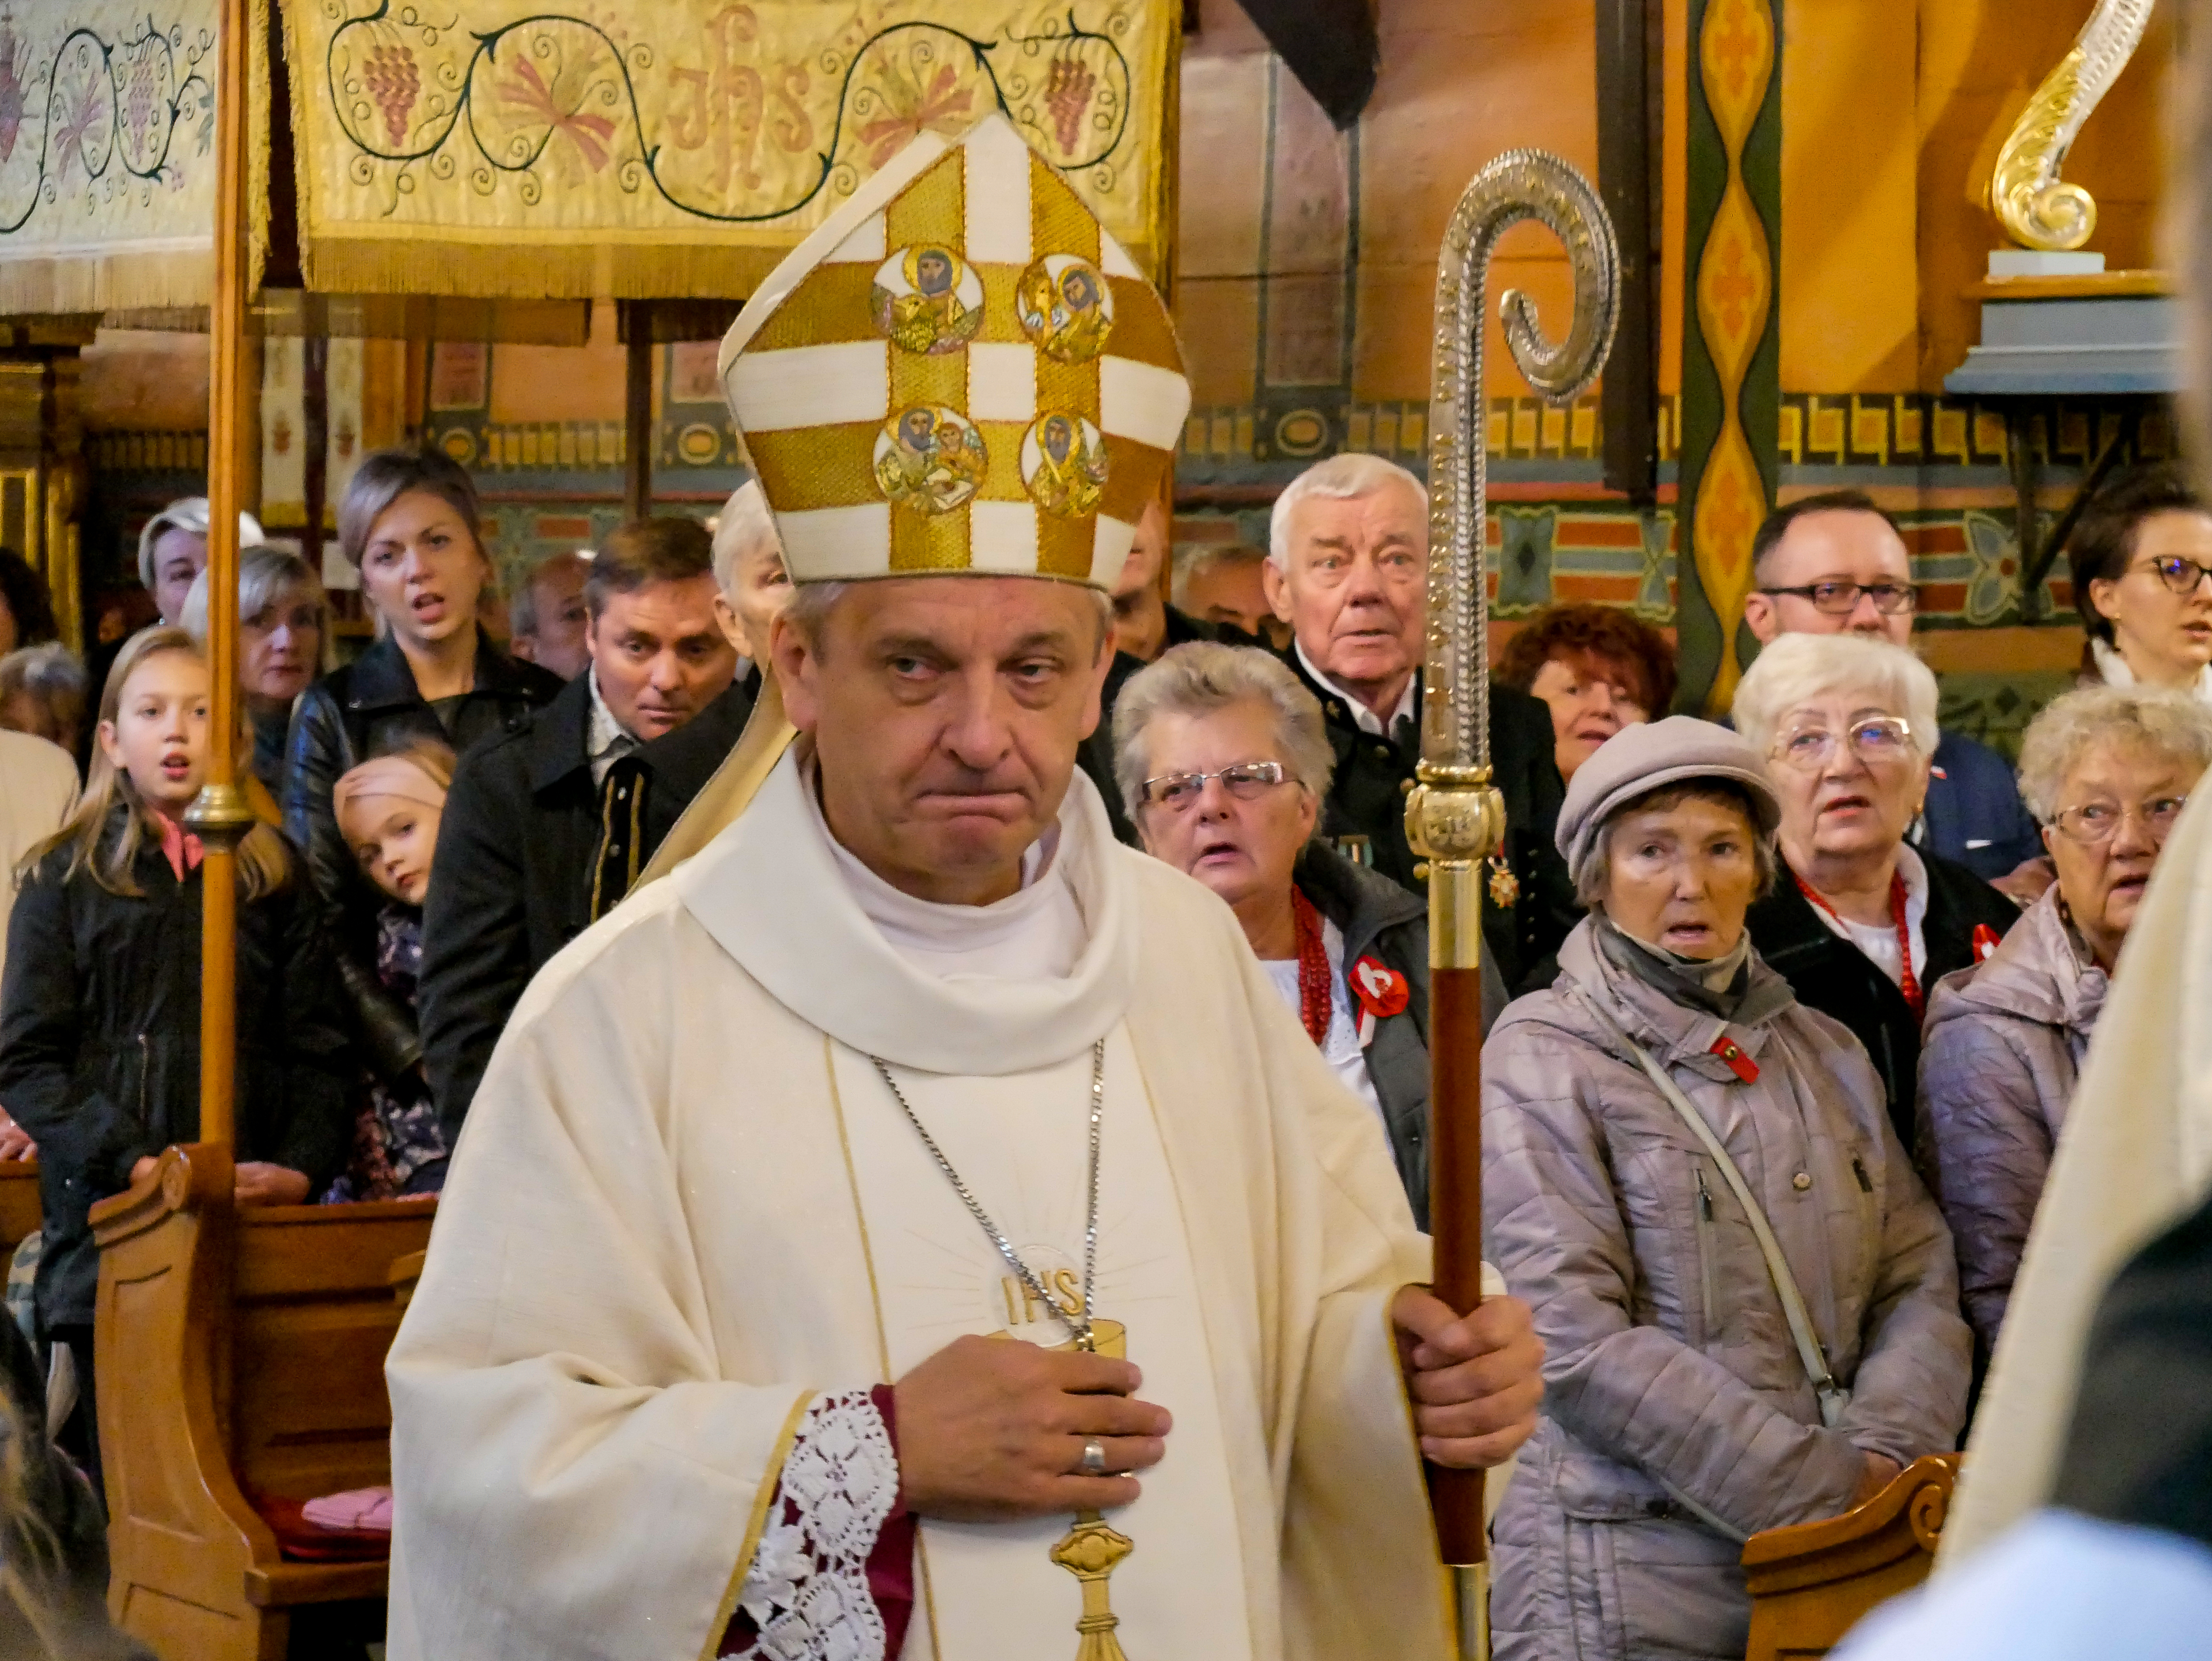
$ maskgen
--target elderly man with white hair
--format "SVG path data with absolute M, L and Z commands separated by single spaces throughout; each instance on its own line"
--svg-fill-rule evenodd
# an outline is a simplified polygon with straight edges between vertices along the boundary
M 736 678 L 749 697 L 757 697 L 773 621 L 790 599 L 793 590 L 780 542 L 758 482 L 750 479 L 732 493 L 715 523 L 713 547 L 714 572 L 720 592 L 714 606 L 717 623 L 742 661 Z
M 589 667 L 590 652 L 586 636 L 590 616 L 583 596 L 592 563 L 583 553 L 573 550 L 556 552 L 539 560 L 525 573 L 509 603 L 510 654 L 521 660 L 534 662 L 571 682 Z
M 1778 845 L 1785 866 L 1771 895 L 1751 908 L 1747 926 L 1760 956 L 1787 979 L 1800 1001 L 1839 1020 L 1866 1048 L 1885 1086 L 1891 1120 L 1905 1147 L 1914 1147 L 1917 1078 L 1928 994 L 1940 977 L 1987 958 L 2020 916 L 2017 906 L 1965 867 L 1909 845 L 1906 834 L 1923 808 L 1937 738 L 1937 691 L 1932 672 L 1905 647 L 1856 635 L 1788 634 L 1765 648 L 1738 687 L 1733 707 L 1738 729 L 1765 761 L 1782 809 Z
M 1314 465 L 1275 501 L 1264 583 L 1270 605 L 1294 637 L 1284 659 L 1322 703 L 1335 766 L 1321 834 L 1361 861 L 1418 891 L 1425 875 L 1406 839 L 1403 802 L 1415 783 L 1425 635 L 1428 508 L 1425 487 L 1407 470 L 1372 454 L 1346 453 Z M 1506 808 L 1506 846 L 1492 861 L 1484 913 L 1485 939 L 1510 987 L 1555 952 L 1577 916 L 1570 881 L 1552 843 L 1564 788 L 1556 764 L 1550 712 L 1538 699 L 1492 682 L 1490 697 L 1492 767 Z

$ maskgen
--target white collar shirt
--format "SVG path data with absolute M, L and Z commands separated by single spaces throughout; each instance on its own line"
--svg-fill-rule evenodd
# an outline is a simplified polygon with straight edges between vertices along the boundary
M 1413 718 L 1416 709 L 1419 673 L 1409 676 L 1388 727 L 1366 703 L 1317 667 L 1305 651 L 1302 642 L 1294 642 L 1296 655 L 1307 674 L 1330 695 L 1343 701 L 1360 730 L 1373 735 L 1389 737 L 1401 721 Z

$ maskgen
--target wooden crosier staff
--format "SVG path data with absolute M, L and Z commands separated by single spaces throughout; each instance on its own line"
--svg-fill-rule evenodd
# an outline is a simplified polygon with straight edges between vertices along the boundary
M 246 380 L 247 96 L 249 82 L 248 0 L 221 0 L 218 49 L 214 279 L 210 304 L 211 383 L 209 458 L 208 659 L 211 682 L 207 782 L 184 818 L 204 845 L 199 1142 L 227 1159 L 234 1147 L 236 959 L 235 853 L 254 816 L 237 783 L 239 702 L 237 674 L 240 496 L 249 415 Z
M 1598 374 L 1612 341 L 1619 306 L 1618 256 L 1611 224 L 1594 190 L 1577 171 L 1551 154 L 1522 149 L 1497 157 L 1467 187 L 1447 228 L 1438 264 L 1430 428 L 1431 530 L 1421 760 L 1406 815 L 1410 842 L 1429 864 L 1431 1097 L 1431 1214 L 1435 1293 L 1455 1311 L 1470 1311 L 1481 1299 L 1481 1165 L 1479 1128 L 1481 1028 L 1480 885 L 1482 865 L 1503 847 L 1504 803 L 1491 782 L 1489 752 L 1488 601 L 1484 554 L 1486 487 L 1482 349 L 1486 265 L 1500 234 L 1532 216 L 1547 224 L 1566 246 L 1575 284 L 1575 307 L 1568 338 L 1556 347 L 1540 336 L 1527 296 L 1508 289 L 1499 306 L 1507 343 L 1521 373 L 1547 401 L 1566 405 Z M 1430 1489 L 1443 1561 L 1453 1572 L 1462 1657 L 1487 1655 L 1484 1474 L 1431 1466 Z M 1492 891 L 1500 904 L 1511 904 L 1510 878 L 1499 864 Z

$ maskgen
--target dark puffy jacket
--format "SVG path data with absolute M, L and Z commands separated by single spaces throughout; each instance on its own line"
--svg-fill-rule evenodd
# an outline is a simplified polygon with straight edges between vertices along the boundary
M 375 976 L 375 918 L 384 899 L 361 873 L 336 824 L 333 800 L 336 782 L 356 764 L 425 740 L 446 744 L 459 754 L 485 737 L 519 727 L 531 710 L 551 701 L 565 683 L 542 667 L 505 656 L 480 631 L 474 687 L 441 717 L 421 696 L 403 653 L 389 636 L 376 641 L 356 660 L 310 686 L 295 703 L 287 746 L 282 805 L 285 833 L 304 855 L 309 886 L 338 957 L 337 969 L 368 1063 L 380 1077 L 391 1080 L 420 1061 L 416 1023 L 383 991 Z
M 198 1138 L 203 869 L 179 880 L 150 837 L 132 867 L 141 897 L 116 896 L 82 871 L 64 880 L 69 849 L 51 852 L 21 887 L 10 917 L 4 989 L 0 991 L 0 1100 L 39 1142 L 46 1240 L 36 1281 L 38 1308 L 48 1327 L 91 1322 L 98 1265 L 87 1216 L 92 1203 L 125 1189 L 137 1159 Z M 281 892 L 239 904 L 237 934 L 237 1158 L 272 1162 L 305 1172 L 318 1190 L 343 1166 L 352 1126 L 346 1091 L 351 1067 L 339 997 L 311 898 L 296 882 Z M 118 807 L 107 834 L 119 835 L 126 809 Z
M 602 891 L 599 911 L 593 910 L 593 875 L 625 816 L 605 812 L 586 757 L 590 700 L 588 676 L 579 676 L 550 704 L 472 751 L 458 769 L 441 824 L 433 882 L 426 902 L 421 1001 L 424 1068 L 448 1144 L 453 1143 L 500 1033 L 534 973 L 622 897 L 618 890 Z M 635 847 L 625 856 L 641 869 L 734 745 L 755 701 L 748 683 L 735 683 L 686 725 L 635 751 L 643 791 Z M 609 775 L 610 791 L 628 782 Z
M 1344 968 L 1355 1012 L 1359 1008 L 1357 989 L 1348 984 L 1361 958 L 1370 956 L 1405 977 L 1410 989 L 1407 1007 L 1397 1014 L 1379 1019 L 1364 1059 L 1382 1108 L 1395 1159 L 1418 1224 L 1426 1231 L 1429 1214 L 1431 1066 L 1428 1043 L 1431 983 L 1426 903 L 1397 885 L 1316 842 L 1302 852 L 1292 873 L 1294 885 L 1344 938 Z M 1494 960 L 1486 952 L 1482 959 L 1484 1036 L 1505 1006 L 1507 995 Z
M 1917 1085 L 1922 1042 L 1922 1017 L 1912 1011 L 1896 984 L 1856 947 L 1832 931 L 1802 892 L 1785 865 L 1771 895 L 1751 907 L 1746 922 L 1759 956 L 1788 982 L 1800 1001 L 1840 1021 L 1864 1046 L 1884 1086 L 1891 1123 L 1908 1150 L 1917 1147 Z M 1973 935 L 1978 926 L 1986 926 L 2002 938 L 2019 920 L 2020 908 L 1972 873 L 1938 856 L 1922 855 L 1930 888 L 1922 931 L 1929 960 L 1923 984 L 1931 988 L 1940 977 L 1974 963 Z
M 1565 795 L 1549 710 L 1539 699 L 1493 682 L 1490 692 L 1490 751 L 1494 781 L 1504 799 L 1506 823 L 1505 858 L 1519 890 L 1510 908 L 1497 904 L 1486 881 L 1481 914 L 1486 956 L 1497 962 L 1505 986 L 1519 989 L 1532 970 L 1555 952 L 1581 914 L 1553 837 Z M 1373 868 L 1417 893 L 1425 891 L 1403 825 L 1406 799 L 1414 784 L 1419 741 L 1410 721 L 1405 732 L 1386 736 L 1364 732 L 1342 697 L 1314 679 L 1294 648 L 1281 658 L 1322 703 L 1334 769 L 1320 829 L 1324 837 L 1365 837 Z M 1416 676 L 1414 708 L 1421 706 L 1421 678 Z
M 2073 1090 L 2110 983 L 2105 970 L 2087 960 L 2069 933 L 2055 885 L 2032 907 L 1987 962 L 1944 977 L 1930 1001 L 1920 1070 L 1921 1129 L 1929 1147 L 1921 1163 L 1935 1173 L 1936 1190 L 1956 1244 L 1964 1306 L 1977 1335 L 1978 1361 L 1985 1366 L 1994 1346 Z

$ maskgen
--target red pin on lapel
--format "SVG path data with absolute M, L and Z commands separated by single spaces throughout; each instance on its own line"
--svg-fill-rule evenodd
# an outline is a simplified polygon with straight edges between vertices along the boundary
M 1358 1043 L 1364 1048 L 1371 1043 L 1378 1019 L 1393 1016 L 1406 1009 L 1411 991 L 1407 978 L 1370 955 L 1357 959 L 1349 977 L 1354 995 L 1362 1007 L 1358 1029 Z
M 2001 943 L 2001 937 L 1992 927 L 1985 923 L 1975 925 L 1972 939 L 1973 959 L 1977 964 L 1984 961 L 1996 952 Z
M 1760 1074 L 1756 1062 L 1734 1041 L 1723 1033 L 1711 1045 L 1709 1053 L 1718 1056 L 1741 1080 L 1747 1084 L 1756 1082 Z

